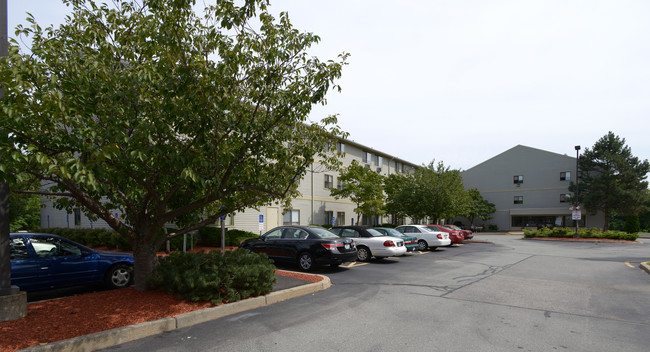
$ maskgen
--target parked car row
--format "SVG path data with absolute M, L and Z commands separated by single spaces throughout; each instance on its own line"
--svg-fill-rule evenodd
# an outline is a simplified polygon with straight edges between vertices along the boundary
M 464 238 L 461 231 L 447 228 L 442 229 L 434 225 L 402 225 L 394 229 L 381 227 L 377 228 L 372 228 L 361 226 L 335 226 L 329 230 L 315 226 L 283 226 L 277 227 L 256 238 L 243 240 L 240 247 L 256 253 L 266 253 L 272 260 L 288 263 L 296 263 L 303 270 L 308 271 L 317 266 L 324 265 L 337 266 L 345 262 L 360 261 L 368 261 L 374 258 L 380 260 L 386 257 L 403 255 L 409 251 L 430 249 L 462 242 Z
M 357 261 L 368 261 L 373 258 L 380 260 L 386 257 L 399 256 L 411 251 L 431 249 L 462 242 L 464 236 L 461 231 L 436 225 L 403 225 L 394 229 L 385 227 L 371 228 L 360 226 L 337 226 L 330 229 L 314 226 L 282 226 L 272 229 L 258 238 L 245 240 L 239 246 L 253 252 L 266 253 L 271 259 L 282 262 L 296 263 L 301 269 L 307 271 L 319 265 L 337 266 L 343 263 Z M 96 283 L 102 283 L 110 288 L 120 288 L 132 285 L 134 260 L 133 254 L 108 251 L 98 251 L 56 235 L 40 233 L 11 233 L 10 240 L 11 282 L 25 291 L 35 291 Z

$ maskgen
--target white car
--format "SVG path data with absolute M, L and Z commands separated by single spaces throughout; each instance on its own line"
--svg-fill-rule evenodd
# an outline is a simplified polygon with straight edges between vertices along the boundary
M 359 261 L 369 261 L 373 256 L 377 259 L 381 259 L 392 256 L 400 256 L 405 254 L 407 249 L 404 244 L 404 240 L 393 236 L 387 236 L 378 231 L 371 228 L 367 228 L 362 226 L 337 226 L 329 230 L 342 238 L 350 238 L 354 241 L 357 248 L 357 257 Z
M 430 248 L 434 250 L 438 247 L 451 245 L 451 241 L 449 237 L 448 233 L 436 231 L 424 225 L 402 225 L 395 228 L 400 232 L 409 235 L 417 237 L 420 251 Z

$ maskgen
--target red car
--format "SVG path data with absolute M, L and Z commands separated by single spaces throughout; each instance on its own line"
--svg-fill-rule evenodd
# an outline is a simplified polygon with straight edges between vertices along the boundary
M 436 231 L 445 232 L 449 234 L 449 236 L 452 245 L 458 243 L 462 243 L 465 239 L 463 234 L 462 231 L 455 230 L 445 226 L 441 225 L 433 224 L 426 225 L 426 226 Z
M 470 230 L 461 229 L 461 228 L 455 225 L 443 225 L 452 229 L 461 231 L 463 234 L 465 239 L 469 240 L 473 238 L 473 232 Z

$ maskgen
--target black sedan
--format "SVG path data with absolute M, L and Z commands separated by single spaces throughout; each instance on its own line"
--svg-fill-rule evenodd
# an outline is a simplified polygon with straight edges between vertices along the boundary
M 133 281 L 133 271 L 134 260 L 132 254 L 106 251 L 97 251 L 56 235 L 40 233 L 11 233 L 10 240 L 11 282 L 22 290 L 27 292 L 57 288 L 90 284 L 103 282 L 108 288 L 119 288 L 129 286 Z
M 273 229 L 255 239 L 246 239 L 239 246 L 252 252 L 265 253 L 272 259 L 279 262 L 297 263 L 302 270 L 308 271 L 319 265 L 326 265 L 337 266 L 343 263 L 355 261 L 357 257 L 357 250 L 354 243 L 351 239 L 344 239 L 323 228 L 312 226 L 281 226 Z

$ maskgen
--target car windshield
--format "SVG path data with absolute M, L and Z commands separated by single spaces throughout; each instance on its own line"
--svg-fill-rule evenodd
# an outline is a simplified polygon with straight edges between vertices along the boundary
M 333 233 L 323 228 L 319 228 L 315 227 L 316 228 L 310 228 L 313 234 L 317 236 L 322 239 L 336 239 L 340 238 L 340 237 Z
M 374 229 L 367 229 L 368 233 L 369 233 L 374 237 L 385 236 L 384 234 Z

